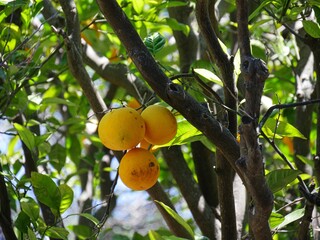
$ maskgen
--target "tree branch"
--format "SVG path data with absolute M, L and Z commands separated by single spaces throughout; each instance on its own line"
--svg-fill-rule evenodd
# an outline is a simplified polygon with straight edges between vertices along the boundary
M 248 22 L 248 4 L 246 0 L 237 0 L 238 39 L 240 48 L 241 58 L 241 71 L 243 75 L 245 83 L 245 111 L 247 115 L 242 117 L 242 121 L 239 130 L 241 136 L 240 143 L 240 149 L 241 157 L 237 163 L 238 169 L 243 172 L 244 180 L 245 185 L 252 200 L 249 207 L 249 223 L 250 229 L 255 239 L 272 239 L 272 237 L 268 221 L 270 215 L 273 207 L 273 195 L 268 186 L 264 174 L 264 165 L 261 147 L 258 141 L 258 135 L 257 131 L 258 121 L 260 114 L 260 104 L 263 91 L 264 83 L 269 74 L 265 63 L 259 59 L 253 58 L 251 54 L 249 37 Z
M 129 73 L 129 68 L 125 65 L 120 63 L 118 64 L 114 64 L 110 63 L 108 59 L 103 56 L 99 56 L 93 48 L 87 44 L 83 42 L 83 58 L 84 62 L 89 66 L 98 74 L 107 81 L 113 84 L 124 88 L 131 95 L 138 99 L 142 96 L 146 95 L 146 97 L 151 96 L 152 92 L 147 88 L 140 78 Z
M 225 105 L 230 109 L 237 110 L 237 91 L 234 76 L 234 71 L 233 58 L 229 58 L 227 54 L 223 51 L 212 25 L 212 19 L 210 19 L 209 8 L 211 1 L 205 0 L 198 0 L 196 6 L 196 14 L 200 30 L 205 39 L 211 56 L 218 67 L 224 84 L 224 95 Z M 231 166 L 220 151 L 218 148 L 216 158 L 217 178 L 222 224 L 221 222 L 222 230 L 222 239 L 236 239 L 237 235 L 236 223 L 236 219 L 233 190 L 233 186 L 234 172 Z M 229 111 L 226 119 L 222 115 L 222 118 L 218 120 L 227 126 L 231 133 L 235 136 L 237 132 L 237 114 L 233 111 Z M 210 12 L 215 11 L 214 7 Z
M 202 192 L 208 204 L 212 207 L 217 207 L 219 203 L 218 199 L 217 188 L 217 184 L 216 173 L 214 170 L 214 153 L 204 146 L 200 141 L 196 141 L 191 143 L 192 154 L 199 185 Z
M 177 47 L 179 52 L 180 72 L 185 73 L 189 72 L 190 67 L 193 62 L 196 58 L 198 41 L 196 36 L 190 23 L 190 14 L 193 8 L 187 5 L 185 6 L 168 8 L 168 12 L 170 17 L 176 19 L 180 23 L 188 25 L 190 29 L 188 36 L 187 36 L 181 31 L 173 31 L 173 35 L 176 41 Z M 186 0 L 183 1 L 187 2 Z
M 101 11 L 127 50 L 129 55 L 144 78 L 160 98 L 177 110 L 192 124 L 207 136 L 218 148 L 222 149 L 223 153 L 233 166 L 235 166 L 235 162 L 239 157 L 239 146 L 234 137 L 229 130 L 225 128 L 218 122 L 211 115 L 207 108 L 203 106 L 199 103 L 183 90 L 181 86 L 172 83 L 168 77 L 163 73 L 145 46 L 132 25 L 120 7 L 115 0 L 111 0 L 107 2 L 101 0 L 97 0 Z
M 249 34 L 248 25 L 248 4 L 247 0 L 238 0 L 236 1 L 237 11 L 238 33 L 238 39 L 241 57 L 251 57 L 251 51 Z
M 4 175 L 1 174 L 3 171 L 1 163 L 0 166 L 0 193 L 1 191 L 0 198 L 0 226 L 6 239 L 14 240 L 18 239 L 17 238 L 14 232 L 13 227 L 11 215 L 10 199 L 9 198 L 5 182 Z
M 85 68 L 83 63 L 82 56 L 82 51 L 80 33 L 80 28 L 78 16 L 75 4 L 73 0 L 60 0 L 60 3 L 65 14 L 66 20 L 66 36 L 64 36 L 67 53 L 68 62 L 70 70 L 72 74 L 78 82 L 83 90 L 85 95 L 90 103 L 91 107 L 99 120 L 104 114 L 104 112 L 107 108 L 103 100 L 94 87 L 90 77 Z
M 207 203 L 197 184 L 194 179 L 191 171 L 187 165 L 181 151 L 180 146 L 171 146 L 173 147 L 163 149 L 162 152 L 169 168 L 179 187 L 181 192 L 187 203 L 189 208 L 192 213 L 194 219 L 201 230 L 202 234 L 210 239 L 215 239 L 215 217 L 211 208 Z

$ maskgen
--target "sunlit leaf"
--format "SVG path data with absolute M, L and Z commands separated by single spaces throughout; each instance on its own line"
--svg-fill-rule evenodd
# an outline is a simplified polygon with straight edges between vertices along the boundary
M 165 19 L 167 24 L 168 24 L 168 26 L 174 30 L 181 31 L 187 36 L 189 35 L 190 30 L 189 26 L 178 22 L 176 19 L 172 18 L 167 18 Z
M 58 143 L 57 143 L 53 145 L 49 154 L 49 156 L 50 162 L 55 169 L 56 169 L 59 173 L 64 166 L 66 161 L 66 149 Z
M 294 137 L 304 139 L 306 139 L 306 137 L 296 128 L 292 125 L 287 122 L 283 121 L 277 121 L 276 119 L 270 118 L 269 118 L 262 128 L 263 130 L 267 130 L 264 132 L 269 134 L 266 135 L 269 137 L 273 137 L 274 132 L 275 133 L 279 136 L 284 137 L 284 136 L 289 137 Z
M 71 230 L 72 230 L 79 239 L 90 239 L 91 236 L 92 238 L 93 230 L 91 227 L 83 225 L 71 225 L 67 227 Z
M 152 230 L 151 229 L 148 233 L 148 235 L 150 239 L 151 240 L 164 240 L 164 238 L 158 233 Z
M 35 138 L 33 134 L 30 130 L 23 126 L 17 123 L 14 123 L 14 126 L 18 133 L 21 139 L 28 148 L 32 152 L 35 146 Z
M 32 172 L 31 175 L 31 184 L 32 182 L 34 192 L 37 197 L 38 200 L 51 208 L 58 210 L 60 209 L 61 195 L 59 189 L 54 182 L 49 176 L 41 174 L 36 172 Z
M 144 0 L 132 0 L 132 5 L 135 11 L 139 14 L 141 14 L 144 8 L 145 2 Z
M 262 9 L 266 6 L 270 4 L 273 0 L 264 0 L 250 15 L 248 19 L 250 21 L 259 14 L 260 14 Z
M 267 174 L 266 179 L 269 187 L 273 193 L 274 193 L 282 189 L 288 185 L 290 183 L 295 180 L 297 176 L 302 172 L 298 170 L 286 169 L 278 169 L 272 171 Z
M 221 86 L 223 86 L 223 84 L 220 78 L 212 72 L 206 69 L 202 68 L 198 68 L 194 69 L 194 71 L 195 72 L 202 78 L 208 81 L 213 82 Z
M 162 3 L 157 5 L 157 9 L 161 9 L 173 7 L 185 6 L 188 5 L 188 2 L 178 1 L 165 1 Z M 160 1 L 161 3 L 161 0 Z
M 183 120 L 178 122 L 178 127 L 176 136 L 169 142 L 163 145 L 157 145 L 153 147 L 153 149 L 157 149 L 163 147 L 177 145 L 181 145 L 192 142 L 201 140 L 201 139 L 205 138 L 201 132 L 192 125 L 186 120 Z
M 37 240 L 37 238 L 33 230 L 28 227 L 28 239 L 31 240 Z
M 61 194 L 60 212 L 60 213 L 64 213 L 71 205 L 73 201 L 74 194 L 72 189 L 66 184 L 63 184 L 59 185 L 60 194 Z
M 302 21 L 304 30 L 312 37 L 315 38 L 320 38 L 320 28 L 319 24 L 316 23 L 316 22 L 309 20 L 304 20 Z
M 99 220 L 94 217 L 93 215 L 86 213 L 81 213 L 78 215 L 84 217 L 92 222 L 96 225 L 99 224 Z
M 285 219 L 282 214 L 274 212 L 272 212 L 269 219 L 270 228 L 272 229 L 275 228 L 275 227 L 280 225 L 284 220 Z
M 21 206 L 22 210 L 23 211 L 29 216 L 31 220 L 35 222 L 39 217 L 40 209 L 38 204 L 31 198 L 22 198 L 20 201 Z
M 48 228 L 45 233 L 45 235 L 51 237 L 51 238 L 67 240 L 68 238 L 69 233 L 65 228 L 59 227 L 53 227 L 55 226 Z
M 17 229 L 23 233 L 27 233 L 28 229 L 28 225 L 29 225 L 31 221 L 29 216 L 23 211 L 21 211 L 18 215 L 17 219 L 16 219 L 14 224 Z
M 50 98 L 45 98 L 42 100 L 42 104 L 46 105 L 55 104 L 60 104 L 70 106 L 77 106 L 76 104 L 66 99 L 59 98 L 55 97 L 48 97 Z
M 274 227 L 274 229 L 278 229 L 277 230 L 282 228 L 293 222 L 298 220 L 302 217 L 303 217 L 305 210 L 304 208 L 296 210 L 292 212 L 291 212 L 285 216 L 284 217 L 284 221 L 282 221 L 279 225 Z
M 170 215 L 190 234 L 193 238 L 194 240 L 194 234 L 192 228 L 186 223 L 184 219 L 180 216 L 173 210 L 170 207 L 159 201 L 154 201 L 157 203 Z

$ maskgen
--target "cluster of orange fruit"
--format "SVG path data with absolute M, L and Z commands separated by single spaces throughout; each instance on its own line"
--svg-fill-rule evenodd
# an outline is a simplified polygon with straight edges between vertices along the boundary
M 145 108 L 141 113 L 135 109 L 130 107 L 125 107 L 113 109 L 105 114 L 99 123 L 98 130 L 99 137 L 104 146 L 112 150 L 116 150 L 120 151 L 127 150 L 120 162 L 119 167 L 119 175 L 123 183 L 128 187 L 134 190 L 146 190 L 152 187 L 157 181 L 160 171 L 160 167 L 158 162 L 153 153 L 149 150 L 152 145 L 162 145 L 167 143 L 175 137 L 177 130 L 177 121 L 173 114 L 166 107 L 159 105 L 152 105 Z

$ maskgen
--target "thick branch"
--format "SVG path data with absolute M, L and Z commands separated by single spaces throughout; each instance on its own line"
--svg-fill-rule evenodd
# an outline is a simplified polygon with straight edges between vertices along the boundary
M 193 8 L 187 5 L 185 6 L 168 8 L 169 16 L 176 19 L 180 23 L 188 25 L 191 28 L 187 37 L 182 31 L 173 31 L 173 34 L 176 41 L 177 46 L 179 53 L 180 70 L 183 74 L 189 72 L 190 67 L 193 62 L 196 58 L 198 41 L 196 36 L 191 26 L 190 21 L 190 14 Z
M 199 185 L 202 192 L 206 200 L 211 207 L 217 207 L 219 203 L 218 199 L 217 190 L 217 184 L 216 173 L 214 170 L 214 153 L 204 146 L 200 141 L 196 141 L 191 143 L 192 154 Z
M 112 84 L 122 87 L 131 95 L 138 99 L 139 99 L 138 92 L 142 96 L 147 95 L 147 97 L 152 95 L 152 93 L 145 85 L 142 80 L 132 74 L 129 74 L 129 70 L 127 66 L 123 64 L 114 64 L 110 63 L 108 59 L 103 56 L 99 56 L 92 47 L 87 44 L 83 43 L 83 58 L 84 62 L 89 66 L 98 74 L 103 78 Z
M 241 70 L 245 83 L 245 111 L 247 115 L 242 117 L 242 122 L 239 129 L 241 135 L 240 146 L 241 157 L 238 161 L 237 167 L 243 172 L 244 180 L 245 185 L 252 200 L 249 209 L 249 223 L 250 229 L 255 239 L 272 239 L 272 237 L 268 221 L 273 205 L 273 195 L 268 186 L 264 174 L 264 166 L 261 147 L 258 141 L 258 135 L 257 130 L 260 113 L 260 104 L 263 91 L 264 83 L 269 74 L 268 70 L 265 63 L 259 59 L 256 59 L 251 56 L 249 36 L 248 25 L 248 4 L 246 0 L 237 0 L 238 39 L 240 48 L 241 58 Z
M 229 108 L 235 110 L 237 109 L 237 91 L 234 79 L 234 71 L 233 58 L 229 59 L 228 55 L 223 51 L 212 25 L 212 21 L 210 18 L 209 11 L 210 1 L 206 0 L 198 0 L 196 7 L 196 14 L 200 30 L 206 41 L 210 54 L 217 65 L 220 71 L 223 83 L 224 83 L 224 93 L 225 105 Z M 235 239 L 237 234 L 236 225 L 236 218 L 234 205 L 233 188 L 233 183 L 234 175 L 232 167 L 221 153 L 220 150 L 217 150 L 216 167 L 217 165 L 217 177 L 220 207 L 221 211 L 222 227 L 222 239 Z M 233 135 L 236 135 L 237 129 L 237 117 L 235 112 L 229 111 L 226 125 Z M 226 120 L 223 119 L 217 119 L 222 122 Z M 214 7 L 212 11 L 214 11 Z
M 179 187 L 182 194 L 186 201 L 193 216 L 203 235 L 211 239 L 215 239 L 215 230 L 214 225 L 215 217 L 211 208 L 207 203 L 205 199 L 193 177 L 193 175 L 186 163 L 180 148 L 180 146 L 171 146 L 173 147 L 163 149 L 162 152 L 169 168 Z
M 80 28 L 78 16 L 76 9 L 75 3 L 71 0 L 66 1 L 60 0 L 60 3 L 66 16 L 66 20 L 67 36 L 65 36 L 65 41 L 69 66 L 70 70 L 72 74 L 78 82 L 82 89 L 98 119 L 102 118 L 104 112 L 107 108 L 103 100 L 94 87 L 90 77 L 87 72 L 84 66 L 82 59 L 81 43 L 80 34 Z
M 190 236 L 189 232 L 178 223 L 161 205 L 157 204 L 156 205 L 156 206 L 164 219 L 171 232 L 175 234 L 176 236 L 185 238 L 190 239 L 192 239 L 192 236 Z M 161 185 L 160 185 L 158 181 L 153 187 L 147 190 L 148 193 L 153 200 L 156 200 L 165 204 L 175 211 L 175 209 L 173 205 L 167 195 L 164 191 Z
M 115 0 L 106 1 L 98 0 L 101 11 L 117 35 L 143 77 L 149 84 L 160 98 L 177 110 L 192 124 L 206 135 L 217 147 L 221 149 L 223 153 L 228 160 L 234 167 L 236 159 L 239 157 L 239 147 L 234 137 L 231 133 L 212 117 L 209 111 L 184 91 L 179 85 L 173 84 L 161 70 L 141 40 L 139 36 L 130 22 Z
M 251 51 L 249 35 L 248 24 L 248 1 L 246 0 L 238 0 L 236 1 L 237 9 L 237 13 L 238 33 L 238 39 L 241 57 L 248 56 L 246 57 L 251 57 Z

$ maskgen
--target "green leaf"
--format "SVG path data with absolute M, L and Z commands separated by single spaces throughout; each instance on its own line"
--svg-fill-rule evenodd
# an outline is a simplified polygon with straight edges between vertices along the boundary
M 155 200 L 155 202 L 159 204 L 162 208 L 182 226 L 193 238 L 194 240 L 194 234 L 192 229 L 184 219 L 180 216 L 173 210 L 170 207 L 159 201 Z
M 40 210 L 39 206 L 33 199 L 28 197 L 29 198 L 22 198 L 20 201 L 22 211 L 26 213 L 30 218 L 33 222 L 36 222 L 39 217 Z
M 164 46 L 166 42 L 166 40 L 160 33 L 156 32 L 148 36 L 144 39 L 144 43 L 152 55 L 154 55 L 161 50 Z
M 28 148 L 32 152 L 35 146 L 35 138 L 33 134 L 30 130 L 23 126 L 17 123 L 14 123 L 14 126 L 18 133 L 21 139 Z
M 301 155 L 297 155 L 297 158 L 303 162 L 304 163 L 311 166 L 313 169 L 314 167 L 314 161 L 305 156 Z
M 86 213 L 82 213 L 78 215 L 84 217 L 87 219 L 91 221 L 96 225 L 99 224 L 99 220 L 95 218 L 95 217 L 90 214 Z
M 155 149 L 163 147 L 177 145 L 181 145 L 192 142 L 201 140 L 205 138 L 203 134 L 186 120 L 182 120 L 178 122 L 177 131 L 177 133 L 175 137 L 169 142 L 163 145 L 157 145 L 152 148 Z
M 31 221 L 30 222 L 30 217 L 23 211 L 21 211 L 18 215 L 17 219 L 15 221 L 14 225 L 15 225 L 17 229 L 23 233 L 27 233 L 28 231 L 28 225 L 29 225 Z
M 28 229 L 28 239 L 31 240 L 37 240 L 37 238 L 33 230 L 29 228 Z
M 45 235 L 50 237 L 52 238 L 68 240 L 68 237 L 69 233 L 65 228 L 59 227 L 51 227 L 46 230 Z
M 141 14 L 144 8 L 145 2 L 144 0 L 132 0 L 132 4 L 134 9 L 136 12 L 136 13 Z
M 295 180 L 298 175 L 301 174 L 301 171 L 297 170 L 287 169 L 277 169 L 279 170 L 274 170 L 268 173 L 266 177 L 266 178 L 268 185 L 273 193 L 274 193 L 282 189 L 288 185 L 290 183 Z
M 32 172 L 31 175 L 31 182 L 33 186 L 34 192 L 38 200 L 49 207 L 58 210 L 60 209 L 61 195 L 59 189 L 54 182 L 50 177 L 36 172 Z
M 268 137 L 273 137 L 274 133 L 276 133 L 279 139 L 280 138 L 285 136 L 288 137 L 294 137 L 304 139 L 306 139 L 306 137 L 296 128 L 292 125 L 287 122 L 281 121 L 277 121 L 276 119 L 270 118 L 269 118 L 262 128 L 265 132 Z
M 223 86 L 223 84 L 220 78 L 212 72 L 206 69 L 202 68 L 197 68 L 193 70 L 195 71 L 193 72 L 196 72 L 199 76 L 201 78 L 208 81 L 213 82 L 221 86 Z
M 178 22 L 176 19 L 172 18 L 167 18 L 165 19 L 167 24 L 172 30 L 181 31 L 187 36 L 189 35 L 190 30 L 189 26 Z
M 42 100 L 42 104 L 45 105 L 56 104 L 60 104 L 70 106 L 78 106 L 75 103 L 71 102 L 68 100 L 60 98 L 54 97 L 47 97 L 49 98 L 45 98 Z
M 273 0 L 266 0 L 262 2 L 259 6 L 259 7 L 256 8 L 254 12 L 251 13 L 248 19 L 249 22 L 260 13 L 261 13 L 261 10 L 266 6 L 270 4 Z
M 150 239 L 151 240 L 164 240 L 164 239 L 161 235 L 156 232 L 152 230 L 151 229 L 148 233 L 148 235 Z
M 166 1 L 156 6 L 158 10 L 163 9 L 173 7 L 185 6 L 189 4 L 188 2 L 176 1 Z
M 320 38 L 320 28 L 319 24 L 316 23 L 316 22 L 309 20 L 304 20 L 302 21 L 304 29 L 311 37 L 316 38 Z
M 57 188 L 59 188 L 61 196 L 60 211 L 60 213 L 64 213 L 71 205 L 73 201 L 74 194 L 72 189 L 66 184 L 62 184 Z
M 278 230 L 284 227 L 293 222 L 299 220 L 304 214 L 305 210 L 303 207 L 302 209 L 294 210 L 296 211 L 291 212 L 284 217 L 284 221 L 283 221 L 277 226 L 273 228 L 277 230 Z
M 64 166 L 65 166 L 66 158 L 66 149 L 58 143 L 57 143 L 53 145 L 51 150 L 49 154 L 49 156 L 50 162 L 55 169 L 56 169 L 59 173 Z
M 272 229 L 281 224 L 284 220 L 285 219 L 282 214 L 274 212 L 272 212 L 269 219 L 270 228 Z
M 79 139 L 77 135 L 70 135 L 72 136 L 68 136 L 66 140 L 67 144 L 68 155 L 70 158 L 73 163 L 78 164 L 80 160 L 81 154 L 81 145 Z
M 79 239 L 90 239 L 91 236 L 92 238 L 93 233 L 92 228 L 88 227 L 90 226 L 80 225 L 71 225 L 67 227 L 71 230 L 72 230 Z
M 316 6 L 313 6 L 313 10 L 314 10 L 318 25 L 319 23 L 320 25 L 320 8 Z

